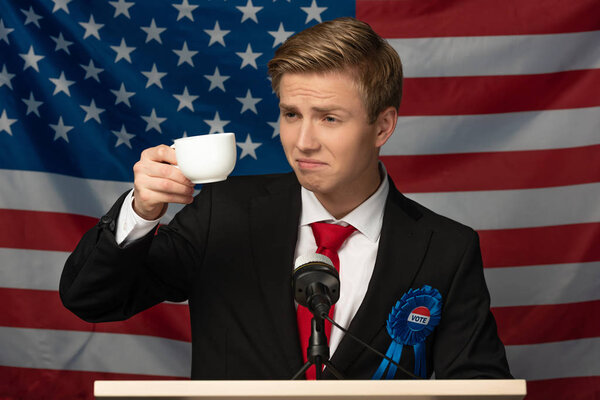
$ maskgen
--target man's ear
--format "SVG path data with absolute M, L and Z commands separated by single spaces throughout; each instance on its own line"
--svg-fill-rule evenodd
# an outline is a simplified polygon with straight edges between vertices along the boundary
M 398 117 L 398 110 L 395 108 L 390 106 L 382 111 L 379 115 L 375 123 L 377 128 L 377 134 L 375 143 L 376 147 L 380 147 L 384 145 L 394 132 L 397 123 Z

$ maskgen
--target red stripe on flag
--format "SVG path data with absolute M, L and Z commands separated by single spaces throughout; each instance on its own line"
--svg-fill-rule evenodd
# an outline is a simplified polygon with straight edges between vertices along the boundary
M 589 262 L 600 261 L 600 223 L 575 224 L 543 227 L 479 231 L 484 267 L 508 267 L 515 266 Z
M 58 292 L 37 290 L 22 289 L 0 288 L 0 326 L 19 327 L 26 328 L 68 330 L 128 334 L 153 336 L 183 341 L 191 342 L 191 330 L 188 307 L 184 305 L 162 303 L 140 313 L 125 321 L 101 323 L 88 323 L 80 319 L 65 308 L 61 303 Z
M 388 38 L 508 35 L 547 34 L 589 31 L 600 29 L 600 3 L 596 0 L 547 0 L 543 1 L 535 0 L 454 0 L 450 2 L 446 0 L 404 0 L 400 1 L 380 0 L 358 0 L 356 6 L 356 17 L 368 23 L 382 36 Z
M 62 213 L 6 209 L 0 209 L 0 226 L 11 228 L 0 230 L 0 247 L 11 248 L 61 251 L 72 251 L 81 238 L 83 234 L 97 223 L 99 219 L 86 216 Z
M 531 381 L 527 381 L 527 395 L 524 400 L 592 400 L 596 400 L 600 399 L 600 376 L 592 376 L 588 377 L 581 377 Z M 559 360 L 560 355 L 557 355 L 557 363 Z
M 595 337 L 600 336 L 600 320 L 589 316 L 600 315 L 600 300 L 587 302 L 549 305 L 498 307 L 491 309 L 498 324 L 498 333 L 504 345 L 518 345 L 544 343 Z
M 600 92 L 596 88 L 600 87 L 600 69 L 587 69 L 543 74 L 491 76 L 431 77 L 405 79 L 403 100 L 398 113 L 402 116 L 483 114 L 504 113 L 524 111 L 547 110 L 591 107 L 600 105 Z
M 94 381 L 99 380 L 183 380 L 184 378 L 129 374 L 97 372 L 39 369 L 0 366 L 0 383 L 0 400 L 9 399 L 32 400 L 79 399 L 94 400 L 93 389 Z
M 472 153 L 401 156 L 382 156 L 381 158 L 399 190 L 405 193 L 484 190 L 522 189 L 573 185 L 600 181 L 600 145 L 582 147 L 546 150 Z

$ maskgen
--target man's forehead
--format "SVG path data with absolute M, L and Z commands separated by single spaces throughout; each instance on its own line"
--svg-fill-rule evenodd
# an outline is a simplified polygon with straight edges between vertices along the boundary
M 343 74 L 300 73 L 302 74 L 286 74 L 281 81 L 279 95 L 281 103 L 290 105 L 294 102 L 293 99 L 302 98 L 311 98 L 316 100 L 325 102 L 332 101 L 340 103 L 345 103 L 348 98 L 354 98 L 360 95 L 351 76 Z

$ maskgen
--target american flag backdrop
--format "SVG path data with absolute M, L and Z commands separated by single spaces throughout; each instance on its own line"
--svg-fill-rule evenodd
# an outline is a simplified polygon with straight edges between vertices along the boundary
M 292 34 L 319 22 L 341 16 L 355 16 L 369 23 L 397 49 L 405 67 L 405 90 L 397 130 L 382 152 L 383 161 L 400 190 L 431 209 L 478 229 L 494 311 L 514 376 L 528 380 L 528 399 L 590 399 L 600 398 L 600 0 L 357 0 L 172 0 L 168 1 L 42 0 L 0 0 L 0 399 L 91 398 L 94 379 L 176 379 L 190 376 L 190 330 L 186 304 L 161 304 L 123 323 L 87 324 L 63 309 L 56 290 L 63 263 L 85 230 L 93 226 L 120 194 L 132 186 L 132 167 L 143 149 L 187 135 L 228 131 L 236 133 L 238 159 L 234 175 L 289 171 L 279 141 L 277 102 L 266 74 L 266 64 L 277 47 Z M 171 207 L 165 223 L 178 208 Z

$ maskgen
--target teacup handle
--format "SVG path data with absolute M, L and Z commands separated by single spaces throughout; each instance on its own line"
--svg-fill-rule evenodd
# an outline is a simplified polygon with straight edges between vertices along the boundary
M 173 143 L 173 144 L 169 146 L 173 149 L 175 149 L 175 143 Z M 171 165 L 174 167 L 178 169 L 180 169 L 178 165 Z

